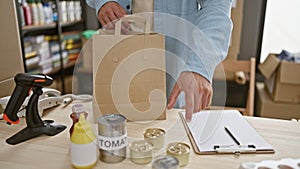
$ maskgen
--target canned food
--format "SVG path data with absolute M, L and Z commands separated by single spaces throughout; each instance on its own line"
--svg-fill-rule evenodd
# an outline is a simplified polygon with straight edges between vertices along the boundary
M 172 156 L 164 155 L 162 155 L 157 157 L 153 160 L 152 165 L 152 169 L 178 169 L 179 167 L 179 163 L 178 159 Z
M 126 127 L 125 128 L 126 123 L 126 119 L 123 115 L 117 114 L 107 114 L 100 117 L 99 116 L 98 125 L 98 143 L 100 154 L 100 160 L 107 163 L 117 163 L 123 161 L 126 157 L 127 136 Z
M 179 162 L 179 166 L 181 167 L 187 165 L 189 162 L 190 146 L 184 143 L 178 142 L 172 142 L 174 143 L 169 143 L 167 149 L 167 155 L 173 156 L 173 157 L 177 158 Z
M 130 148 L 130 153 L 131 161 L 137 164 L 147 164 L 151 162 L 152 160 L 152 155 L 153 145 L 150 143 L 144 140 L 140 140 L 138 141 L 132 142 Z
M 148 142 L 152 143 L 154 147 L 154 149 L 159 149 L 163 147 L 165 142 L 165 130 L 164 130 L 160 128 L 149 128 L 144 131 L 144 139 Z

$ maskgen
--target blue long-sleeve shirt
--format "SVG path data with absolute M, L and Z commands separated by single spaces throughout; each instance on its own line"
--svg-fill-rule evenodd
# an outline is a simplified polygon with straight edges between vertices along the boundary
M 232 27 L 232 23 L 230 18 L 231 6 L 232 0 L 154 0 L 154 31 L 166 35 L 166 67 L 168 75 L 167 78 L 167 95 L 169 95 L 181 71 L 191 71 L 201 75 L 211 82 L 216 65 L 220 63 L 227 55 Z M 108 1 L 116 1 L 129 13 L 131 13 L 131 0 L 86 0 L 86 2 L 98 12 L 101 7 Z M 185 103 L 176 103 L 179 108 Z M 184 100 L 182 95 L 180 100 Z

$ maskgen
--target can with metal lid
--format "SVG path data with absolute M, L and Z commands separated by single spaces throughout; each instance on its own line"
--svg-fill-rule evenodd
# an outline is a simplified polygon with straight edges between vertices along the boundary
M 165 130 L 164 130 L 160 128 L 149 128 L 145 130 L 143 134 L 144 135 L 144 139 L 148 142 L 152 143 L 154 147 L 154 149 L 159 149 L 163 147 L 165 142 Z
M 181 167 L 184 166 L 186 166 L 189 162 L 190 146 L 184 143 L 180 142 L 172 142 L 174 143 L 169 143 L 167 149 L 167 155 L 173 156 L 174 157 L 178 159 L 180 168 Z
M 123 161 L 126 157 L 127 136 L 126 127 L 126 119 L 123 115 L 117 114 L 107 114 L 100 117 L 99 116 L 98 123 L 98 143 L 100 154 L 100 160 L 107 163 L 117 163 Z
M 144 140 L 138 140 L 140 141 L 135 141 L 131 143 L 130 150 L 130 156 L 131 161 L 137 164 L 147 164 L 151 162 L 152 160 L 152 155 L 153 145 L 150 143 Z
M 156 156 L 152 163 L 152 169 L 179 169 L 179 163 L 178 159 L 172 156 L 165 155 L 161 155 L 157 157 Z

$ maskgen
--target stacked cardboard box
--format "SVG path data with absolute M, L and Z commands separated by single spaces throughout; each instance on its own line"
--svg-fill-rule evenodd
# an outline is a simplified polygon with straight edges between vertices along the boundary
M 268 117 L 287 119 L 295 118 L 300 119 L 300 64 L 286 61 L 281 61 L 278 59 L 276 54 L 270 54 L 267 58 L 263 63 L 259 65 L 259 69 L 265 78 L 264 86 L 258 85 L 256 86 L 258 95 L 256 104 L 257 106 L 256 114 L 259 116 Z
M 256 116 L 272 118 L 285 119 L 289 120 L 292 119 L 300 119 L 300 104 L 294 104 L 281 102 L 277 102 L 273 101 L 266 89 L 264 83 L 257 83 L 256 86 L 256 95 L 257 93 L 256 100 L 256 109 L 255 114 Z

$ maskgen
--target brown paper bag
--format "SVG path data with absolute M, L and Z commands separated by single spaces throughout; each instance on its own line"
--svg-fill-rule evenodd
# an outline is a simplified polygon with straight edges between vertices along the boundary
M 166 91 L 165 58 L 164 36 L 160 34 L 150 33 L 150 28 L 149 23 L 142 18 L 137 16 L 132 15 L 124 17 L 117 22 L 115 28 L 115 34 L 102 34 L 94 35 L 92 39 L 93 43 L 93 103 L 94 119 L 96 123 L 99 116 L 112 113 L 118 113 L 124 115 L 129 121 L 145 121 L 157 119 L 166 119 Z M 145 32 L 132 35 L 121 35 L 121 22 L 137 22 L 145 24 Z

